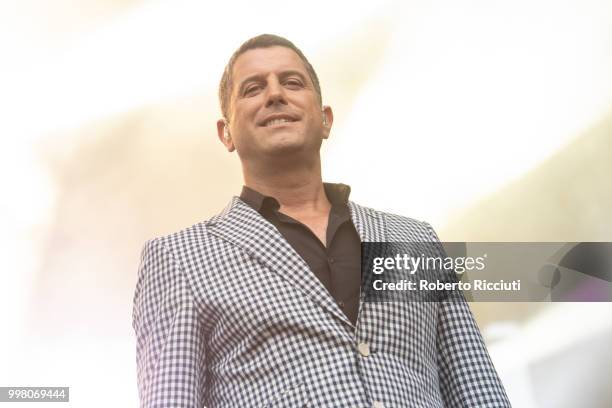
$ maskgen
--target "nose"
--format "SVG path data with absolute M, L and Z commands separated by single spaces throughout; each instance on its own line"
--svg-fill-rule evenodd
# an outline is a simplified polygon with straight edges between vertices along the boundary
M 268 107 L 277 104 L 282 104 L 287 105 L 286 94 L 285 96 L 285 91 L 281 83 L 275 78 L 274 79 L 270 79 L 268 83 L 267 90 L 266 107 Z

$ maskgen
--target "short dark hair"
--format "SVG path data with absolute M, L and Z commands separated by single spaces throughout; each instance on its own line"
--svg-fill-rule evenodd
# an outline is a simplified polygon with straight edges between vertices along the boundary
M 249 39 L 242 44 L 232 55 L 224 70 L 219 86 L 219 99 L 222 113 L 225 118 L 227 117 L 232 86 L 232 73 L 233 67 L 238 57 L 247 51 L 253 49 L 262 48 L 266 48 L 274 46 L 282 46 L 293 50 L 300 58 L 303 62 L 309 75 L 319 99 L 319 103 L 322 104 L 322 95 L 317 74 L 312 66 L 300 49 L 295 46 L 292 42 L 285 38 L 271 34 L 262 34 Z

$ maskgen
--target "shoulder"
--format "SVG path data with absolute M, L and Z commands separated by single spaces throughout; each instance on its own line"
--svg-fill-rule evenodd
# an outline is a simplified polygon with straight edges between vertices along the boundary
M 367 207 L 351 202 L 351 206 L 358 212 L 372 218 L 377 219 L 384 224 L 387 237 L 387 241 L 421 241 L 425 242 L 432 241 L 439 241 L 437 235 L 432 227 L 428 222 L 419 220 L 406 216 L 382 211 Z
M 164 247 L 169 251 L 178 256 L 187 255 L 194 251 L 201 251 L 203 248 L 221 245 L 217 235 L 210 232 L 210 231 L 226 221 L 234 216 L 239 201 L 238 197 L 234 197 L 221 212 L 207 219 L 172 233 L 150 239 L 146 244 L 160 245 Z
M 168 279 L 172 276 L 177 279 L 190 269 L 194 259 L 207 252 L 209 248 L 214 246 L 215 237 L 208 232 L 208 227 L 209 219 L 168 234 L 150 238 L 144 242 L 141 253 L 141 274 L 148 270 L 147 274 L 152 274 L 152 270 L 165 275 Z
M 177 231 L 164 235 L 152 238 L 147 241 L 145 245 L 157 246 L 162 247 L 168 252 L 176 254 L 180 253 L 194 244 L 203 242 L 210 238 L 210 234 L 208 232 L 208 221 L 203 221 Z
M 148 266 L 157 266 L 164 265 L 165 270 L 171 269 L 177 271 L 181 270 L 181 254 L 196 242 L 201 242 L 207 236 L 206 227 L 206 222 L 202 222 L 169 234 L 150 238 L 146 240 L 142 248 L 141 257 L 141 268 L 149 269 Z

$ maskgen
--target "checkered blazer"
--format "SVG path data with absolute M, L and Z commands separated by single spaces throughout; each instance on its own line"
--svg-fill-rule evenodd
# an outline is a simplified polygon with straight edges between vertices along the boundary
M 221 214 L 177 233 L 148 241 L 144 248 L 134 297 L 133 324 L 137 340 L 137 374 L 141 407 L 243 408 L 352 407 L 511 407 L 466 302 L 361 302 L 356 326 L 351 323 L 307 265 L 276 229 L 257 212 L 236 196 Z M 428 224 L 403 217 L 380 212 L 349 202 L 352 219 L 362 241 L 434 241 L 438 239 Z

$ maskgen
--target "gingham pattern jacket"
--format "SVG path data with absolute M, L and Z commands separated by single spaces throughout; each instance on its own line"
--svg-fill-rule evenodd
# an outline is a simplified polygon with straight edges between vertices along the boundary
M 356 326 L 351 323 L 307 265 L 275 228 L 247 204 L 235 197 L 221 214 L 177 233 L 148 241 L 143 250 L 134 298 L 133 323 L 137 340 L 137 375 L 141 407 L 245 408 L 352 407 L 510 407 L 509 403 L 466 302 L 361 302 Z M 438 239 L 428 224 L 403 217 L 380 212 L 349 202 L 352 219 L 362 241 L 434 241 Z M 360 343 L 368 343 L 369 353 L 360 352 Z

